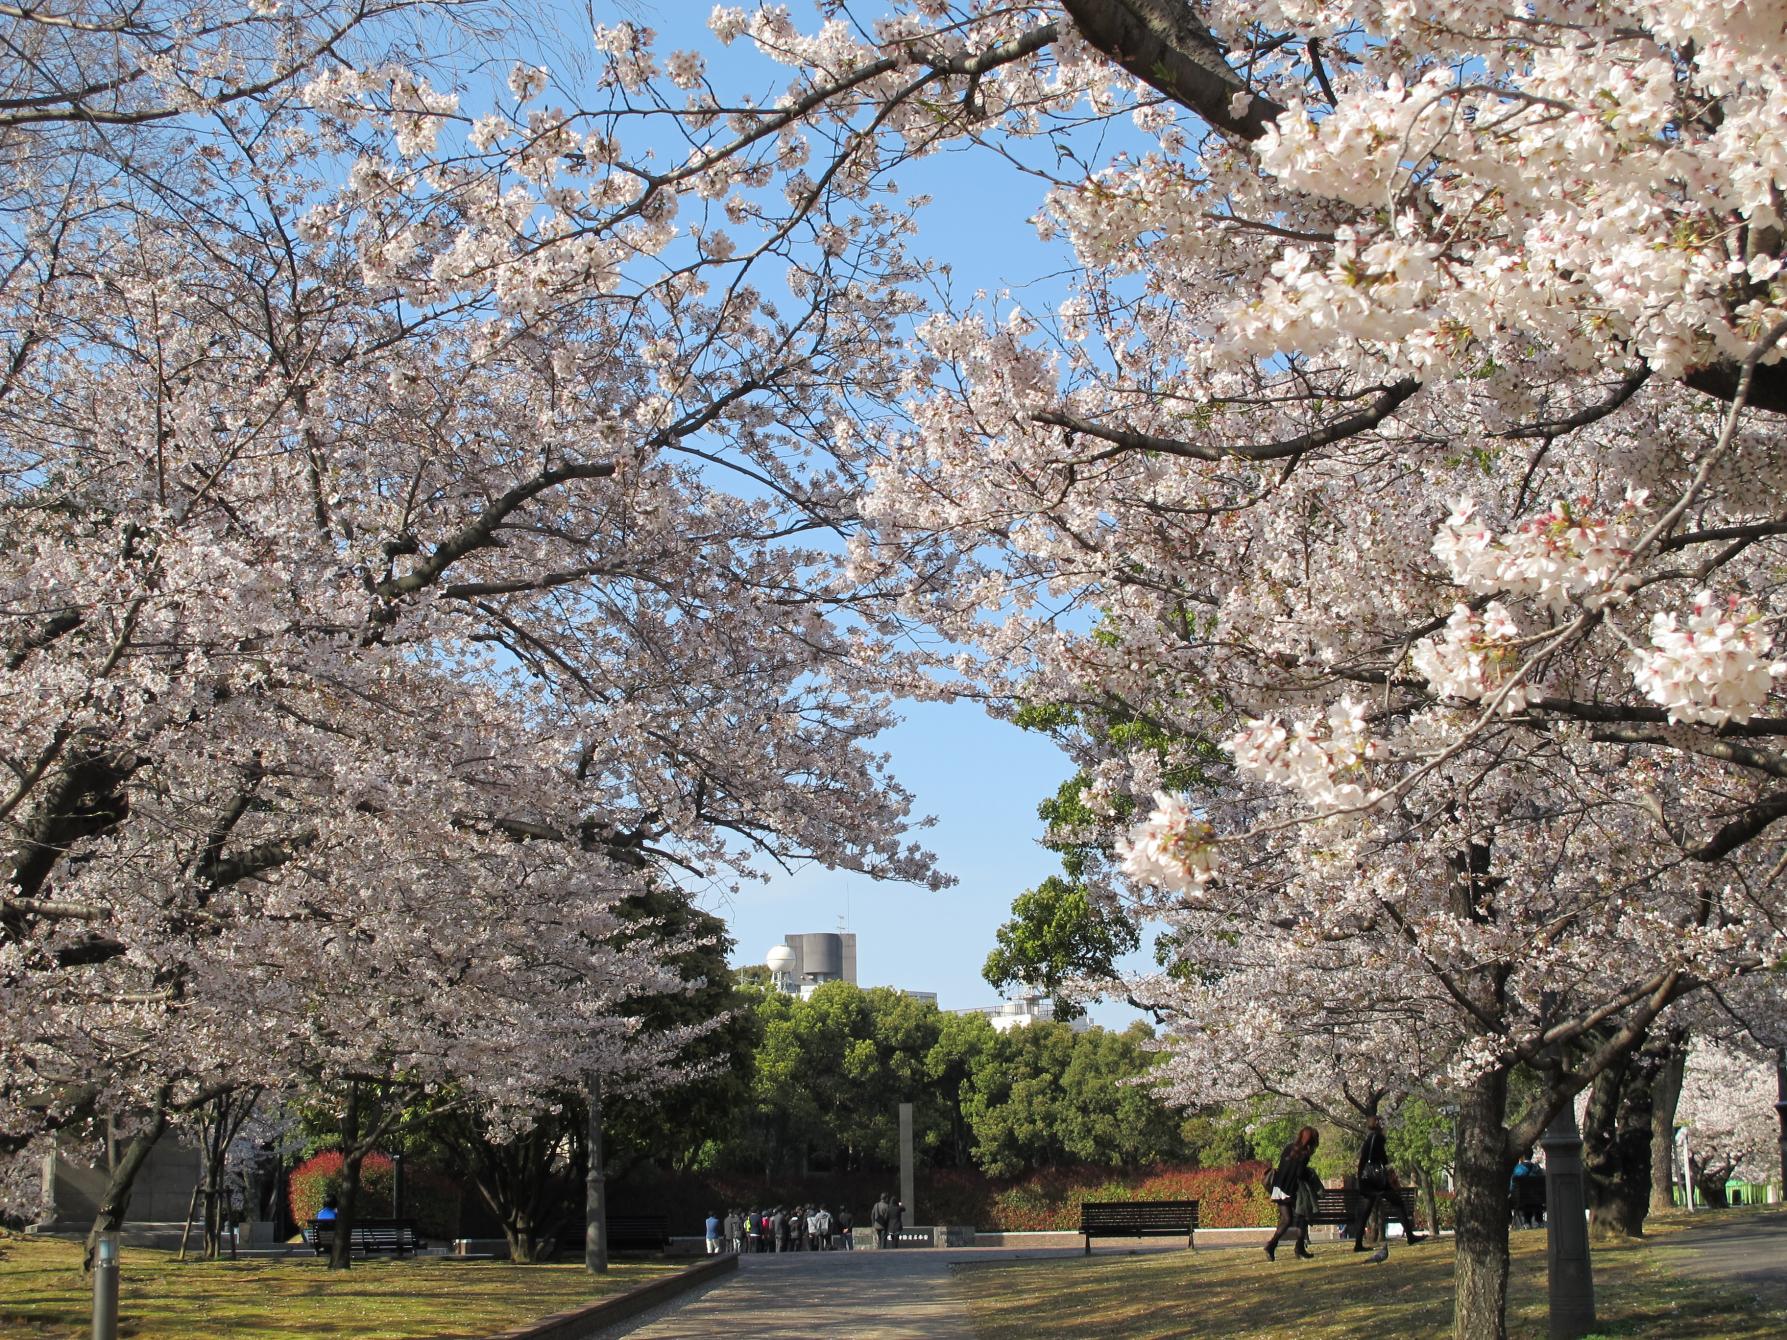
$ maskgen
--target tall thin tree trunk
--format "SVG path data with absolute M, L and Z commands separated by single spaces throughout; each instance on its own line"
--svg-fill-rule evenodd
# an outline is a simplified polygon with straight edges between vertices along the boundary
M 1686 1056 L 1686 1029 L 1678 1027 L 1667 1030 L 1669 1049 L 1653 1082 L 1650 1127 L 1651 1164 L 1650 1177 L 1650 1208 L 1654 1211 L 1670 1209 L 1673 1205 L 1676 1171 L 1674 1162 L 1675 1116 L 1682 1088 Z
M 1456 1119 L 1456 1244 L 1454 1340 L 1506 1340 L 1505 1310 L 1509 1268 L 1509 1208 L 1508 1185 L 1514 1161 L 1506 1134 L 1507 1073 L 1497 1070 L 1480 1077 L 1462 1096 Z
M 586 1159 L 586 1202 L 585 1265 L 591 1273 L 605 1273 L 608 1269 L 607 1203 L 602 1143 L 601 1077 L 592 1071 L 586 1081 L 587 1110 Z
M 93 1223 L 86 1238 L 82 1270 L 90 1275 L 100 1235 L 118 1230 L 124 1221 L 135 1180 L 150 1153 L 165 1131 L 168 1123 L 168 1104 L 171 1093 L 170 1086 L 161 1086 L 152 1105 L 149 1123 L 138 1131 L 120 1156 L 115 1159 Z
M 203 1185 L 202 1178 L 195 1182 L 188 1209 L 182 1228 L 177 1258 L 180 1263 L 185 1262 L 192 1227 Z

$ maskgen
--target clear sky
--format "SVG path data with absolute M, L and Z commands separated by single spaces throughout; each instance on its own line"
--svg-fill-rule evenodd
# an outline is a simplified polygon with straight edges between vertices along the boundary
M 937 815 L 937 826 L 915 835 L 961 883 L 940 892 L 876 882 L 855 874 L 812 867 L 762 886 L 748 885 L 732 899 L 709 898 L 709 909 L 726 917 L 738 942 L 737 960 L 755 963 L 786 934 L 838 930 L 841 921 L 857 933 L 859 983 L 936 992 L 943 1008 L 993 1004 L 998 994 L 980 978 L 980 968 L 993 944 L 994 929 L 1009 916 L 1011 898 L 1059 868 L 1057 858 L 1040 846 L 1036 806 L 1072 769 L 1048 739 L 989 718 L 974 704 L 907 703 L 905 723 L 882 740 L 903 783 L 915 794 L 915 812 Z

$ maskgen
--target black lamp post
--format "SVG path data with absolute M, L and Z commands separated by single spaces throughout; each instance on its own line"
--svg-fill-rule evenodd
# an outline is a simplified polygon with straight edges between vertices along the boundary
M 1588 1240 L 1582 1140 L 1572 1099 L 1563 1103 L 1539 1141 L 1546 1155 L 1546 1208 L 1549 1326 L 1550 1340 L 1574 1340 L 1595 1330 L 1595 1300 Z M 1547 991 L 1542 998 L 1542 1019 L 1550 1020 L 1555 997 Z M 1553 1057 L 1554 1072 L 1562 1072 L 1561 1051 Z

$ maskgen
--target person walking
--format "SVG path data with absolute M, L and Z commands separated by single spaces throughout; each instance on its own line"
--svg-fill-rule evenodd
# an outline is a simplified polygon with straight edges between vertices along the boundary
M 1268 1258 L 1273 1261 L 1278 1243 L 1291 1228 L 1296 1228 L 1295 1254 L 1301 1258 L 1312 1258 L 1307 1246 L 1309 1220 L 1313 1217 L 1321 1182 L 1308 1165 L 1319 1144 L 1319 1133 L 1312 1127 L 1306 1126 L 1300 1129 L 1294 1141 L 1284 1148 L 1269 1183 L 1269 1195 L 1275 1203 L 1278 1214 L 1277 1228 L 1263 1247 Z
M 1368 1119 L 1366 1136 L 1361 1145 L 1356 1172 L 1358 1207 L 1348 1226 L 1355 1253 L 1365 1252 L 1364 1234 L 1376 1209 L 1382 1204 L 1394 1209 L 1404 1226 L 1410 1245 L 1423 1241 L 1424 1235 L 1417 1233 L 1389 1159 L 1381 1118 L 1374 1113 Z M 1370 1257 L 1371 1262 L 1380 1263 L 1389 1257 L 1387 1232 L 1378 1250 Z
M 706 1218 L 704 1224 L 706 1255 L 718 1255 L 721 1251 L 720 1239 L 721 1231 L 721 1221 L 716 1213 L 710 1212 Z

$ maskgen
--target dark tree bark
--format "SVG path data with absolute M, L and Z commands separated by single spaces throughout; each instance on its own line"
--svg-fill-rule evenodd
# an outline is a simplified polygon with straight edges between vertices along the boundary
M 1584 1192 L 1589 1211 L 1591 1238 L 1603 1241 L 1642 1236 L 1643 1217 L 1648 1207 L 1650 1139 L 1650 1084 L 1638 1054 L 1628 1052 L 1605 1069 L 1592 1085 L 1584 1126 Z
M 1590 1211 L 1592 1235 L 1599 1241 L 1641 1237 L 1655 1189 L 1656 1102 L 1659 1089 L 1673 1065 L 1676 1073 L 1664 1126 L 1672 1140 L 1674 1099 L 1679 1093 L 1679 1061 L 1683 1053 L 1683 1031 L 1668 1027 L 1647 1035 L 1640 1046 L 1609 1065 L 1595 1081 L 1585 1132 L 1586 1192 Z
M 1509 1182 L 1515 1160 L 1505 1126 L 1508 1079 L 1506 1071 L 1494 1070 L 1480 1078 L 1460 1096 L 1456 1125 L 1455 1173 L 1458 1185 L 1455 1206 L 1456 1242 L 1454 1340 L 1506 1340 L 1505 1308 L 1509 1268 Z
M 1651 1159 L 1650 1178 L 1650 1207 L 1653 1211 L 1670 1209 L 1673 1205 L 1675 1174 L 1674 1152 L 1675 1140 L 1675 1115 L 1681 1094 L 1686 1058 L 1686 1029 L 1678 1026 L 1664 1031 L 1669 1041 L 1669 1048 L 1653 1081 L 1650 1132 Z
M 450 1142 L 459 1165 L 503 1227 L 512 1261 L 529 1264 L 547 1259 L 550 1245 L 564 1228 L 564 1212 L 578 1184 L 585 1118 L 582 1103 L 569 1096 L 562 1098 L 560 1112 L 546 1116 L 527 1133 L 500 1144 L 490 1139 L 484 1124 L 468 1116 L 439 1128 Z
M 152 1106 L 149 1121 L 135 1134 L 113 1166 L 95 1218 L 86 1239 L 83 1260 L 83 1273 L 91 1274 L 100 1234 L 119 1230 L 126 1216 L 135 1179 L 155 1145 L 165 1132 L 168 1123 L 170 1088 L 162 1085 Z
M 329 1270 L 343 1270 L 351 1268 L 353 1233 L 361 1180 L 361 1170 L 366 1150 L 361 1142 L 360 1084 L 349 1082 L 345 1107 L 340 1125 L 344 1161 L 340 1188 L 337 1193 L 338 1205 L 328 1265 Z

